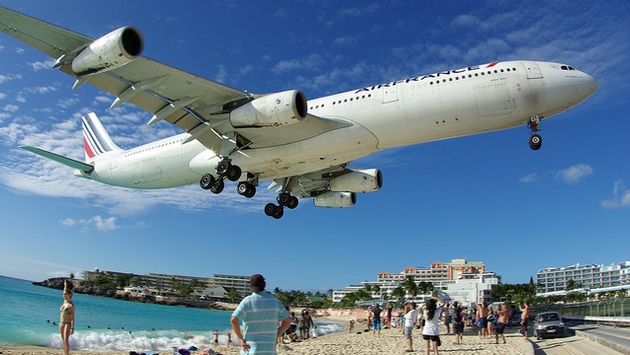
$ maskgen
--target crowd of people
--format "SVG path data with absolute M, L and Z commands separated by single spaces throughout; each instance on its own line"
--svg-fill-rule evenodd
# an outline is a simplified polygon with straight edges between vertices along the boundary
M 379 336 L 381 328 L 400 328 L 407 342 L 407 352 L 414 352 L 412 333 L 414 328 L 420 330 L 424 341 L 426 355 L 433 350 L 434 354 L 438 355 L 441 343 L 438 324 L 441 320 L 446 328 L 446 334 L 455 334 L 455 344 L 462 344 L 464 330 L 467 325 L 476 329 L 478 336 L 483 339 L 494 339 L 497 345 L 501 339 L 502 343 L 506 343 L 504 332 L 506 327 L 513 327 L 516 306 L 500 303 L 489 305 L 484 301 L 476 307 L 467 310 L 457 301 L 449 304 L 436 297 L 431 297 L 421 309 L 416 309 L 417 305 L 413 302 L 405 302 L 404 309 L 398 312 L 397 317 L 393 317 L 394 309 L 390 303 L 386 304 L 384 313 L 378 304 L 367 308 L 367 331 Z M 528 325 L 529 307 L 526 302 L 518 306 L 522 316 L 520 323 L 521 327 L 520 331 L 528 341 L 527 329 Z M 354 332 L 354 320 L 350 320 L 349 332 Z

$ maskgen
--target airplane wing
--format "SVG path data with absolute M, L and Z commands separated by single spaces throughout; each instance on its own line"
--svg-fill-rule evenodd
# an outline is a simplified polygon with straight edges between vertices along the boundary
M 77 75 L 73 67 L 73 60 L 90 49 L 93 43 L 108 39 L 109 34 L 95 40 L 91 38 L 2 7 L 0 7 L 0 30 L 56 59 L 55 65 L 63 72 L 76 78 L 75 87 L 88 83 L 116 96 L 112 108 L 126 101 L 153 114 L 152 123 L 162 120 L 175 124 L 191 135 L 189 140 L 196 139 L 219 155 L 223 140 L 235 135 L 241 146 L 260 148 L 291 143 L 315 136 L 324 132 L 351 125 L 344 120 L 326 119 L 309 114 L 302 120 L 291 125 L 235 128 L 229 123 L 229 112 L 253 100 L 256 96 L 175 68 L 139 55 L 126 63 L 110 68 L 102 68 L 95 72 Z M 142 42 L 141 34 L 134 29 Z

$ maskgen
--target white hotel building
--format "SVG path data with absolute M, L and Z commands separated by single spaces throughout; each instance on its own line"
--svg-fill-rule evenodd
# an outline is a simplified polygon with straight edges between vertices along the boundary
M 575 284 L 581 284 L 583 288 L 595 289 L 599 288 L 626 285 L 630 285 L 630 261 L 626 261 L 608 266 L 601 264 L 593 264 L 583 265 L 577 264 L 564 267 L 552 267 L 539 270 L 536 276 L 536 282 L 538 286 L 538 292 L 543 293 L 559 291 L 565 290 L 568 281 L 573 280 Z

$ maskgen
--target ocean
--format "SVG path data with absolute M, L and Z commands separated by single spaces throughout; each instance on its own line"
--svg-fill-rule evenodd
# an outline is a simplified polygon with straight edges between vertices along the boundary
M 128 351 L 132 350 L 153 351 L 194 346 L 200 348 L 213 346 L 215 337 L 214 332 L 219 331 L 219 346 L 223 347 L 227 346 L 227 331 L 231 329 L 229 321 L 232 312 L 131 302 L 102 297 L 79 294 L 74 294 L 73 301 L 76 308 L 75 321 L 75 332 L 71 339 L 71 349 L 98 351 Z M 59 308 L 63 302 L 62 291 L 34 285 L 29 281 L 0 276 L 0 344 L 31 345 L 61 348 L 61 338 L 57 324 L 59 320 Z M 318 335 L 322 335 L 343 330 L 344 326 L 338 323 L 315 319 Z

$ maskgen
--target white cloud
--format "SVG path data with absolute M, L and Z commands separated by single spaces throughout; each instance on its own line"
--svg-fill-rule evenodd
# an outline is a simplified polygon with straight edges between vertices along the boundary
M 9 81 L 22 79 L 22 75 L 20 74 L 9 74 L 5 75 L 0 75 L 0 84 L 4 83 Z
M 613 196 L 614 196 L 612 200 L 605 200 L 601 202 L 601 206 L 606 208 L 613 209 L 617 208 L 630 207 L 630 189 L 626 188 L 622 180 L 617 180 L 614 184 L 613 192 Z
M 593 174 L 593 169 L 589 165 L 583 164 L 579 164 L 570 167 L 566 169 L 558 171 L 555 176 L 556 179 L 568 184 L 573 184 L 578 183 L 584 178 Z
M 15 105 L 8 104 L 10 105 L 7 105 L 2 109 L 6 112 L 15 112 L 19 110 L 19 106 Z
M 50 93 L 51 92 L 55 92 L 57 89 L 55 87 L 51 86 L 38 86 L 40 87 L 26 88 L 25 87 L 25 91 L 29 93 L 42 94 Z
M 28 63 L 34 71 L 38 71 L 44 69 L 52 69 L 55 62 L 56 61 L 52 59 L 42 62 L 37 61 L 39 62 Z
M 70 226 L 68 227 L 74 226 L 75 222 L 74 220 L 70 218 L 66 218 L 66 219 L 60 221 L 63 226 Z
M 532 173 L 528 175 L 520 178 L 519 181 L 525 183 L 531 183 L 535 182 L 539 180 L 539 177 L 537 173 Z
M 95 225 L 99 231 L 109 231 L 113 230 L 118 229 L 118 227 L 115 222 L 116 222 L 117 217 L 111 217 L 104 219 L 98 214 L 90 219 L 82 219 L 78 222 L 87 226 L 91 225 Z

